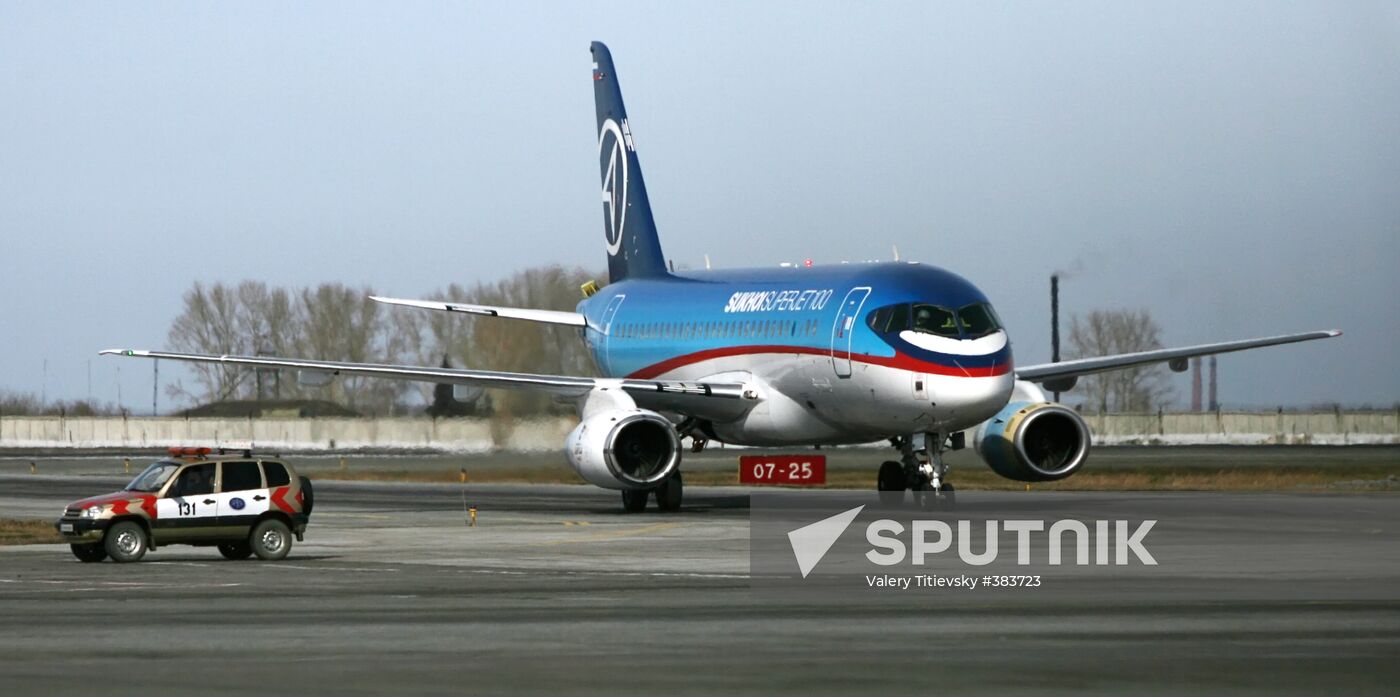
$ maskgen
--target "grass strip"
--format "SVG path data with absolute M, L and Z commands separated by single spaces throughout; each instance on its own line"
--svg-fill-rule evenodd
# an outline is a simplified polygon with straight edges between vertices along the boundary
M 1097 471 L 1087 469 L 1065 480 L 1029 484 L 1031 490 L 1056 491 L 1260 491 L 1331 490 L 1400 491 L 1400 467 L 1366 466 L 1278 466 L 1256 465 L 1240 468 L 1158 467 L 1119 467 Z M 430 469 L 351 469 L 310 471 L 307 475 L 318 480 L 450 483 L 459 482 L 459 471 Z M 495 468 L 478 472 L 467 471 L 467 483 L 582 484 L 582 480 L 566 467 L 535 467 L 514 469 Z M 954 470 L 952 479 L 960 490 L 1026 490 L 1028 484 L 1004 479 L 987 469 L 960 469 Z M 828 470 L 825 488 L 858 489 L 873 487 L 875 472 L 855 469 Z M 685 471 L 687 485 L 738 485 L 737 472 L 708 469 Z
M 14 545 L 60 543 L 64 541 L 55 529 L 52 521 L 22 519 L 0 518 L 0 545 Z

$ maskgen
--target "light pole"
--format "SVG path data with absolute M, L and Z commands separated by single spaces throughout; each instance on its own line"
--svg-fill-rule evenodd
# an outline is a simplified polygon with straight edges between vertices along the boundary
M 1052 274 L 1050 281 L 1051 323 L 1051 339 L 1052 363 L 1060 362 L 1059 302 L 1059 274 Z M 1060 393 L 1057 389 L 1053 394 L 1053 402 L 1060 403 Z

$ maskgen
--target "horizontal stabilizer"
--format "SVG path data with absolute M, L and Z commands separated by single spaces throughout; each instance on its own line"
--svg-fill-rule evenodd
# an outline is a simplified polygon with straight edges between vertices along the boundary
M 482 316 L 487 316 L 581 327 L 587 326 L 587 321 L 584 315 L 573 312 L 514 308 L 423 300 L 415 300 L 370 296 L 373 301 L 388 304 Z

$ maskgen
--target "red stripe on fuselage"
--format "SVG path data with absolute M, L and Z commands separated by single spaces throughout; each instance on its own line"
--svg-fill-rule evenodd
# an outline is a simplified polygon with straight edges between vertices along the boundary
M 713 359 L 746 355 L 773 354 L 802 354 L 828 357 L 832 354 L 829 349 L 795 346 L 773 345 L 756 345 L 752 346 L 733 346 L 707 350 L 675 357 L 641 369 L 626 377 L 637 379 L 652 379 L 685 366 Z M 992 377 L 1006 374 L 1012 369 L 1009 363 L 986 367 L 973 367 L 947 366 L 920 360 L 898 352 L 892 358 L 855 353 L 849 354 L 852 361 L 920 373 L 959 377 Z

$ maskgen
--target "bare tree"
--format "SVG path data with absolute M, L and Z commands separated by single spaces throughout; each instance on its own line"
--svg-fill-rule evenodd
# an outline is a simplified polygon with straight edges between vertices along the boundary
M 304 316 L 301 306 L 294 302 L 292 294 L 281 288 L 269 289 L 265 283 L 257 281 L 242 281 L 237 288 L 239 324 L 250 337 L 253 355 L 292 356 L 298 352 Z M 283 381 L 281 375 L 276 370 L 257 370 L 255 374 L 255 397 L 278 399 L 299 394 L 294 380 Z
M 431 365 L 446 358 L 456 365 L 471 365 L 469 359 L 472 352 L 470 344 L 471 331 L 475 324 L 462 316 L 451 313 L 417 310 L 406 308 L 389 308 L 390 328 L 403 348 L 404 360 L 415 365 Z M 474 301 L 468 291 L 457 284 L 452 284 L 445 289 L 431 292 L 426 299 L 466 303 Z M 409 389 L 417 394 L 421 402 L 428 402 L 435 388 L 429 383 L 412 383 Z
M 594 375 L 595 368 L 577 329 L 509 320 L 476 321 L 470 342 L 476 363 L 467 365 L 497 370 L 577 375 Z M 578 287 L 593 276 L 580 269 L 570 269 L 554 266 L 520 272 L 496 284 L 476 287 L 471 294 L 476 302 L 485 304 L 560 310 L 573 310 L 582 298 Z M 521 416 L 562 410 L 548 395 L 522 391 L 501 391 L 493 394 L 492 403 L 497 411 L 506 415 Z
M 168 343 L 172 350 L 197 353 L 240 354 L 248 353 L 251 347 L 249 335 L 241 325 L 237 293 L 219 281 L 207 287 L 198 281 L 184 295 L 184 311 L 174 320 L 168 335 Z M 191 365 L 191 369 L 206 398 L 213 400 L 226 400 L 238 397 L 248 377 L 248 372 L 235 366 L 197 363 Z M 178 382 L 168 388 L 177 396 L 193 396 Z
M 365 363 L 393 363 L 398 353 L 398 342 L 390 337 L 378 303 L 369 299 L 373 292 L 370 288 L 353 289 L 340 283 L 324 283 L 314 288 L 303 289 L 300 294 L 300 309 L 303 319 L 301 350 L 311 359 Z M 343 377 L 331 383 L 329 399 L 341 399 L 349 406 L 358 410 L 386 413 L 404 387 L 401 382 L 358 377 Z
M 0 388 L 0 416 L 107 416 L 123 414 L 123 410 L 111 403 L 93 402 L 86 400 L 74 400 L 68 401 L 60 400 L 42 403 L 39 397 L 31 393 L 18 393 Z
M 1151 350 L 1162 348 L 1161 329 L 1146 309 L 1140 310 L 1095 310 L 1083 318 L 1076 316 L 1072 318 L 1069 340 L 1072 358 L 1083 358 Z M 1155 365 L 1131 368 L 1086 376 L 1079 379 L 1079 388 L 1087 399 L 1087 406 L 1098 411 L 1142 412 L 1154 410 L 1170 396 L 1171 389 L 1162 366 Z
M 383 308 L 369 299 L 373 290 L 332 283 L 294 290 L 271 288 L 261 281 L 245 281 L 233 287 L 218 282 L 210 286 L 197 283 L 185 295 L 185 308 L 169 330 L 169 346 L 174 350 L 198 353 L 271 355 L 351 362 L 432 365 L 449 358 L 453 364 L 476 368 L 585 376 L 593 371 L 592 360 L 575 328 L 499 319 L 475 320 L 458 314 Z M 278 373 L 233 366 L 194 364 L 198 389 L 187 391 L 179 382 L 169 388 L 173 395 L 209 402 L 245 398 L 311 397 L 339 401 L 363 413 L 387 413 L 409 393 L 425 404 L 430 401 L 433 385 L 351 377 L 338 378 L 328 389 L 302 387 Z M 494 284 L 479 284 L 469 289 L 454 284 L 428 295 L 439 300 L 572 311 L 581 298 L 579 286 L 593 276 L 580 269 L 548 267 L 523 271 Z M 517 416 L 560 409 L 547 396 L 504 392 L 492 396 L 492 403 Z

